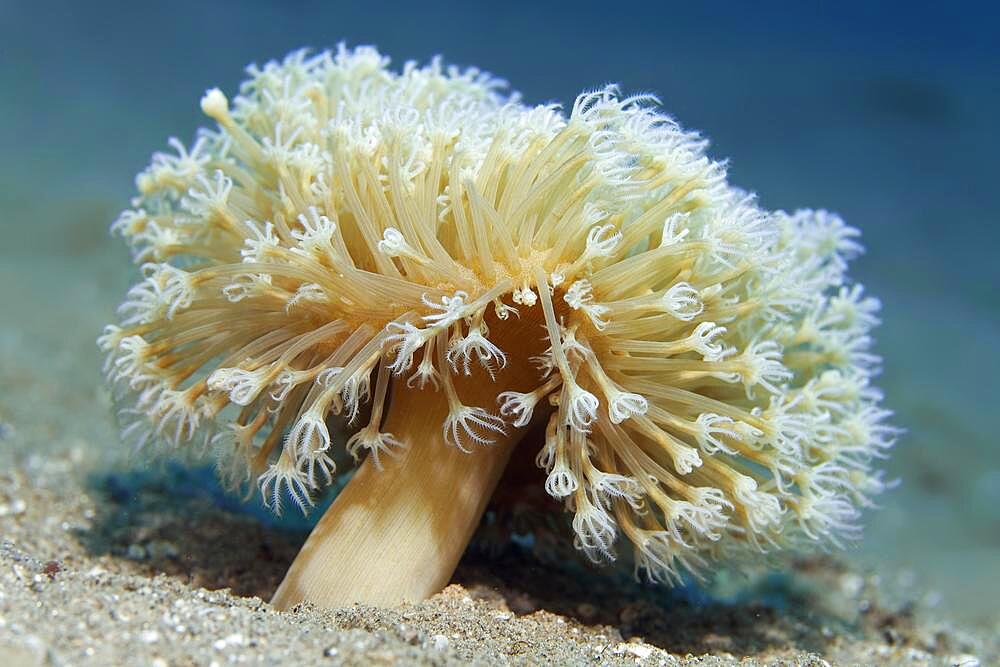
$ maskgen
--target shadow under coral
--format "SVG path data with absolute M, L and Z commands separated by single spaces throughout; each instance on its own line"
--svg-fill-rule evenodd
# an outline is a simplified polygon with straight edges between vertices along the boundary
M 452 580 L 468 589 L 472 597 L 501 602 L 518 615 L 543 610 L 568 617 L 586 625 L 604 625 L 617 630 L 623 638 L 641 637 L 647 642 L 678 654 L 723 651 L 745 656 L 773 648 L 791 647 L 823 653 L 834 627 L 841 633 L 852 630 L 853 624 L 831 612 L 821 588 L 807 571 L 819 569 L 826 577 L 841 571 L 829 558 L 792 562 L 795 573 L 765 576 L 728 599 L 716 597 L 693 585 L 673 589 L 638 583 L 620 568 L 597 568 L 555 552 L 541 558 L 530 538 L 500 539 L 485 526 L 462 560 Z M 91 478 L 91 492 L 101 497 L 100 510 L 90 529 L 77 532 L 77 538 L 92 555 L 107 555 L 127 562 L 123 569 L 151 576 L 162 573 L 206 589 L 229 588 L 235 595 L 270 598 L 307 535 L 311 524 L 300 516 L 276 518 L 255 502 L 243 503 L 220 489 L 211 470 L 168 465 L 158 470 L 124 472 Z
M 236 595 L 269 599 L 307 535 L 308 527 L 302 522 L 282 525 L 227 493 L 218 485 L 210 469 L 189 469 L 169 463 L 158 469 L 127 471 L 90 478 L 89 485 L 92 493 L 100 497 L 100 509 L 89 530 L 78 531 L 77 538 L 92 555 L 108 555 L 128 561 L 128 570 L 150 576 L 161 573 L 180 578 L 191 585 L 212 590 L 228 588 Z
M 788 647 L 822 653 L 832 638 L 831 627 L 840 635 L 859 629 L 831 609 L 820 592 L 794 574 L 768 575 L 753 583 L 746 583 L 735 596 L 719 597 L 694 584 L 673 588 L 638 582 L 620 568 L 599 568 L 580 562 L 540 563 L 524 549 L 513 544 L 498 554 L 486 555 L 471 549 L 461 563 L 452 580 L 466 587 L 474 597 L 501 599 L 518 615 L 541 609 L 574 619 L 583 624 L 613 627 L 626 640 L 635 637 L 675 654 L 699 654 L 723 651 L 739 655 L 754 655 L 768 650 Z M 820 568 L 835 567 L 833 563 L 823 562 Z

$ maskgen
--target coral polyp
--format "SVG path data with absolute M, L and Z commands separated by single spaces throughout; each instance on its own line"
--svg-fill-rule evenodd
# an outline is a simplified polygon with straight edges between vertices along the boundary
M 143 275 L 100 340 L 128 440 L 185 449 L 215 449 L 232 483 L 253 482 L 274 510 L 289 500 L 305 510 L 337 474 L 334 449 L 345 448 L 363 467 L 334 505 L 323 545 L 357 536 L 344 522 L 376 523 L 391 501 L 432 518 L 468 504 L 461 528 L 429 528 L 430 541 L 455 540 L 459 555 L 512 450 L 530 448 L 547 475 L 544 489 L 570 512 L 576 546 L 596 561 L 613 560 L 623 543 L 632 547 L 640 573 L 665 582 L 764 550 L 857 539 L 859 510 L 886 486 L 871 462 L 884 456 L 896 436 L 871 382 L 880 360 L 870 352 L 879 303 L 846 277 L 847 262 L 861 252 L 857 232 L 828 211 L 768 212 L 750 194 L 728 185 L 724 166 L 705 157 L 706 142 L 659 112 L 651 96 L 625 97 L 612 87 L 582 94 L 565 115 L 557 106 L 527 106 L 484 72 L 408 63 L 396 74 L 373 48 L 296 54 L 253 68 L 232 101 L 216 88 L 205 94 L 200 107 L 216 124 L 187 148 L 178 141 L 136 178 L 140 194 L 112 226 L 129 244 Z M 289 576 L 303 592 L 278 593 L 283 603 L 387 598 L 365 593 L 367 582 L 327 598 L 298 581 L 310 567 L 297 562 Z M 455 480 L 405 472 L 447 460 L 481 481 L 463 497 Z M 351 424 L 347 439 L 330 432 L 334 414 Z M 327 549 L 364 551 L 363 546 L 314 546 L 303 560 Z M 534 424 L 545 438 L 519 442 Z M 420 594 L 432 593 L 442 577 L 435 573 Z M 375 500 L 387 484 L 399 500 Z M 446 582 L 454 562 L 439 565 Z

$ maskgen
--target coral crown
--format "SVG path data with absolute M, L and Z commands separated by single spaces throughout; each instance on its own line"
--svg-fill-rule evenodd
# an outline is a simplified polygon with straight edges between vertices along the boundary
M 329 416 L 338 413 L 354 423 L 370 402 L 370 418 L 344 445 L 352 455 L 379 458 L 409 444 L 380 428 L 389 384 L 399 377 L 413 391 L 444 391 L 451 412 L 442 427 L 446 441 L 462 449 L 489 444 L 498 433 L 526 427 L 537 410 L 551 410 L 538 463 L 548 474 L 544 489 L 572 512 L 577 546 L 595 559 L 610 559 L 622 533 L 635 548 L 637 566 L 652 579 L 670 581 L 716 560 L 793 544 L 856 538 L 858 513 L 885 485 L 870 466 L 894 441 L 878 391 L 869 384 L 879 361 L 869 351 L 879 303 L 845 280 L 846 262 L 861 251 L 856 231 L 826 211 L 768 212 L 726 182 L 724 167 L 704 156 L 706 142 L 657 112 L 650 96 L 621 97 L 613 87 L 582 94 L 565 117 L 556 106 L 527 107 L 480 71 L 406 64 L 399 74 L 371 47 L 296 54 L 249 72 L 232 104 L 217 88 L 204 95 L 202 109 L 219 127 L 201 132 L 191 149 L 171 139 L 176 154 L 158 154 L 136 181 L 141 194 L 112 227 L 125 238 L 144 274 L 101 339 L 128 440 L 182 445 L 203 433 L 234 485 L 255 478 L 267 503 L 277 508 L 285 495 L 304 508 L 335 473 Z M 500 393 L 497 406 L 464 405 L 454 378 L 482 371 L 487 379 L 529 361 L 518 349 L 499 349 L 489 327 L 532 314 L 550 348 L 536 358 L 537 390 Z

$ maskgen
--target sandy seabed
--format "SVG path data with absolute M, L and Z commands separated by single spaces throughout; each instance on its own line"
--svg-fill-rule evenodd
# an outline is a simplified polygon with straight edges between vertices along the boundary
M 489 556 L 470 552 L 456 574 L 456 582 L 426 602 L 387 609 L 360 606 L 334 610 L 302 608 L 279 614 L 263 600 L 280 578 L 305 534 L 268 528 L 255 518 L 216 507 L 210 495 L 186 485 L 183 474 L 144 475 L 129 489 L 114 475 L 82 485 L 71 474 L 79 465 L 82 452 L 70 450 L 64 458 L 35 459 L 2 474 L 0 570 L 0 665 L 450 664 L 809 665 L 997 665 L 997 640 L 961 631 L 936 618 L 912 588 L 901 597 L 881 591 L 877 575 L 853 573 L 828 557 L 790 561 L 791 574 L 743 583 L 752 590 L 744 602 L 711 603 L 623 582 L 604 574 L 542 564 L 517 546 Z

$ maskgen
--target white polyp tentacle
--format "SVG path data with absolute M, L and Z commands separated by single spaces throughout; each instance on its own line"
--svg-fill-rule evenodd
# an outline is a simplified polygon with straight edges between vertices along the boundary
M 181 390 L 165 388 L 158 391 L 158 396 L 149 410 L 156 422 L 155 434 L 163 438 L 172 446 L 177 447 L 182 443 L 192 439 L 205 415 L 205 405 L 194 392 L 197 386 L 192 384 L 192 388 Z M 173 430 L 169 432 L 168 427 L 173 422 Z
M 233 187 L 233 181 L 220 169 L 215 169 L 212 181 L 203 173 L 198 174 L 196 181 L 199 187 L 192 187 L 188 189 L 186 198 L 182 198 L 181 206 L 189 210 L 196 215 L 207 216 L 214 213 L 228 218 L 227 203 Z
M 609 258 L 616 254 L 623 236 L 612 223 L 592 226 L 587 235 L 585 248 L 578 258 L 564 271 L 567 276 L 576 276 L 589 264 L 604 258 Z M 599 221 L 608 215 L 589 202 L 584 208 L 583 222 L 590 220 Z
M 555 499 L 565 498 L 573 494 L 578 487 L 578 481 L 573 473 L 564 461 L 557 461 L 547 476 L 545 484 L 546 492 Z
M 554 416 L 547 430 L 546 446 L 549 450 L 541 466 L 548 471 L 545 486 L 546 492 L 552 497 L 557 499 L 570 497 L 579 487 L 579 481 L 576 475 L 570 467 L 566 447 L 566 433 Z M 538 457 L 542 459 L 542 453 Z
M 519 317 L 519 310 L 516 308 L 503 303 L 502 299 L 498 298 L 493 301 L 495 314 L 499 320 L 504 321 L 508 320 L 511 315 Z
M 699 293 L 692 285 L 686 282 L 678 282 L 668 289 L 662 297 L 663 306 L 667 312 L 677 319 L 684 321 L 690 321 L 703 312 L 704 306 Z
M 467 301 L 469 294 L 461 290 L 455 292 L 452 296 L 442 295 L 440 303 L 436 303 L 424 294 L 422 298 L 423 305 L 440 312 L 424 316 L 423 320 L 432 324 L 435 332 L 445 330 L 449 328 L 458 321 L 475 316 L 479 313 L 491 302 L 500 297 L 512 288 L 511 280 L 501 280 L 495 286 L 481 294 L 472 301 Z
M 668 531 L 643 531 L 641 539 L 636 545 L 636 558 L 635 573 L 638 578 L 643 571 L 650 583 L 680 584 L 684 581 L 679 569 L 684 568 L 697 576 L 698 569 L 688 559 L 694 559 L 704 567 L 705 562 L 692 552 L 684 553 L 681 546 L 676 544 Z
M 717 325 L 713 322 L 706 321 L 699 323 L 686 342 L 691 349 L 702 355 L 704 361 L 720 361 L 725 357 L 726 349 L 721 343 L 713 342 L 717 338 L 726 333 L 726 328 Z
M 286 447 L 296 461 L 304 460 L 309 454 L 328 450 L 331 445 L 331 438 L 325 422 L 325 415 L 314 405 L 302 413 L 293 425 L 286 437 Z
M 195 295 L 195 284 L 191 273 L 164 263 L 147 263 L 142 266 L 142 270 L 146 277 L 144 281 L 134 286 L 129 290 L 126 301 L 119 307 L 118 312 L 122 314 L 131 314 L 122 321 L 125 326 L 151 323 L 162 317 L 167 320 L 172 320 L 177 313 L 190 307 Z
M 361 406 L 371 398 L 371 375 L 373 367 L 378 361 L 379 355 L 377 352 L 346 380 L 341 390 L 341 395 L 348 423 L 352 424 L 360 413 Z
M 207 90 L 201 99 L 200 103 L 200 107 L 203 113 L 212 118 L 218 120 L 228 117 L 229 110 L 228 101 L 224 93 L 217 86 Z
M 605 500 L 616 499 L 621 499 L 628 503 L 633 510 L 640 511 L 642 506 L 642 488 L 636 479 L 618 474 L 605 472 L 591 466 L 586 473 L 594 495 Z
M 106 334 L 104 346 L 110 350 L 104 370 L 109 381 L 116 383 L 127 378 L 139 375 L 148 360 L 152 358 L 152 348 L 141 336 L 135 335 L 120 337 L 120 328 L 112 334 Z M 111 340 L 117 336 L 117 342 Z
M 221 291 L 229 302 L 236 303 L 248 298 L 257 297 L 265 295 L 272 285 L 272 276 L 264 273 L 248 273 L 237 275 L 230 284 L 224 286 Z
M 266 263 L 270 257 L 279 246 L 280 241 L 276 234 L 275 225 L 268 220 L 263 225 L 251 220 L 246 220 L 244 224 L 250 232 L 250 236 L 245 239 L 241 254 L 244 263 Z
M 736 473 L 731 486 L 733 495 L 746 511 L 750 529 L 757 533 L 762 533 L 775 526 L 779 525 L 781 521 L 781 515 L 786 511 L 777 495 L 758 490 L 758 484 L 755 479 L 749 476 Z
M 591 426 L 598 416 L 599 401 L 595 395 L 581 387 L 573 379 L 567 384 L 564 379 L 562 394 L 560 400 L 560 410 L 563 415 L 563 423 L 577 431 L 585 433 L 589 432 Z
M 561 328 L 557 325 L 546 276 L 539 266 L 536 270 L 536 283 L 540 296 L 550 341 L 553 359 L 562 377 L 563 386 L 560 401 L 560 412 L 566 425 L 582 432 L 588 432 L 591 424 L 597 419 L 598 399 L 594 395 L 577 384 L 575 376 L 570 367 L 563 347 Z
M 280 516 L 282 509 L 282 497 L 286 492 L 305 515 L 314 503 L 310 494 L 310 485 L 305 472 L 301 471 L 291 455 L 283 452 L 279 457 L 258 479 L 259 489 L 265 505 Z
M 406 449 L 406 444 L 399 440 L 391 433 L 384 433 L 369 425 L 355 433 L 346 443 L 346 450 L 356 462 L 360 460 L 362 450 L 368 451 L 373 463 L 379 471 L 383 470 L 382 456 L 387 455 L 391 457 L 397 457 L 400 450 Z
M 494 381 L 496 370 L 506 367 L 507 363 L 506 355 L 495 345 L 486 338 L 488 330 L 480 315 L 477 315 L 469 328 L 468 334 L 464 336 L 458 335 L 451 341 L 446 357 L 454 372 L 459 373 L 459 361 L 463 362 L 460 370 L 466 375 L 471 375 L 471 363 L 474 356 Z
M 316 374 L 315 381 L 316 384 L 325 388 L 329 388 L 335 385 L 338 381 L 338 379 L 344 370 L 344 368 L 339 366 L 332 366 L 323 369 L 323 370 Z
M 301 285 L 291 297 L 289 297 L 286 303 L 286 312 L 290 312 L 295 307 L 307 302 L 323 304 L 330 303 L 330 298 L 326 291 L 319 284 L 313 283 L 306 283 Z
M 431 263 L 431 260 L 419 252 L 410 245 L 399 230 L 393 227 L 387 227 L 383 233 L 383 239 L 377 243 L 378 250 L 389 257 L 402 257 L 414 261 L 419 264 L 424 265 Z
M 561 339 L 562 348 L 567 359 L 571 364 L 577 361 L 585 360 L 591 351 L 586 343 L 577 338 L 576 333 L 576 327 L 573 326 L 568 328 L 560 327 Z
M 239 368 L 219 368 L 208 377 L 207 382 L 210 389 L 228 392 L 231 402 L 244 406 L 249 405 L 272 379 L 273 370 L 268 367 L 262 367 L 255 370 L 247 370 Z
M 709 455 L 714 455 L 721 451 L 730 455 L 737 455 L 738 452 L 725 443 L 722 438 L 727 437 L 739 440 L 743 439 L 736 427 L 733 419 L 712 413 L 701 413 L 695 421 L 694 425 L 696 441 L 703 452 Z
M 306 450 L 297 461 L 298 468 L 303 474 L 311 490 L 318 490 L 324 485 L 331 485 L 336 470 L 336 466 L 328 450 Z M 321 474 L 324 480 L 322 484 L 317 478 L 317 473 Z
M 270 393 L 270 397 L 274 402 L 279 403 L 287 399 L 289 394 L 293 388 L 302 383 L 313 379 L 316 374 L 314 371 L 305 371 L 290 369 L 286 369 L 280 372 L 271 387 L 276 387 Z
M 686 226 L 678 232 L 677 229 L 678 225 L 686 224 L 689 217 L 689 213 L 677 213 L 668 217 L 664 223 L 659 248 L 680 244 L 687 237 L 691 230 Z
M 411 367 L 414 354 L 426 345 L 426 343 L 434 337 L 435 333 L 429 329 L 420 328 L 409 322 L 392 322 L 387 325 L 387 331 L 396 331 L 400 332 L 386 335 L 386 342 L 389 349 L 395 348 L 396 356 L 390 367 L 394 374 L 400 375 Z
M 396 333 L 389 333 L 384 337 L 388 347 L 396 350 L 396 356 L 390 367 L 394 374 L 400 375 L 412 366 L 413 355 L 441 333 L 449 331 L 453 325 L 469 317 L 478 325 L 456 347 L 447 357 L 448 362 L 457 369 L 457 361 L 461 357 L 470 373 L 469 365 L 473 355 L 490 373 L 495 372 L 494 363 L 501 369 L 506 365 L 506 355 L 485 337 L 482 310 L 491 302 L 499 298 L 510 286 L 509 281 L 505 281 L 468 303 L 468 293 L 458 290 L 452 296 L 442 295 L 440 303 L 435 303 L 426 294 L 422 298 L 423 304 L 434 310 L 439 311 L 421 318 L 431 324 L 426 327 L 417 327 L 414 323 L 400 319 L 387 325 L 387 330 Z
M 383 454 L 393 457 L 397 456 L 397 450 L 405 449 L 407 445 L 390 433 L 381 432 L 380 427 L 384 411 L 390 373 L 388 365 L 383 360 L 379 367 L 371 414 L 368 425 L 360 430 L 347 441 L 346 449 L 357 462 L 360 458 L 360 450 L 367 450 L 374 464 L 379 471 L 383 469 L 381 458 Z
M 425 295 L 421 298 L 425 306 L 441 312 L 423 316 L 423 320 L 441 328 L 447 328 L 466 316 L 466 300 L 469 296 L 465 291 L 458 290 L 452 296 L 442 295 L 440 303 L 435 303 Z
M 463 445 L 463 439 L 467 438 L 477 444 L 488 445 L 496 442 L 491 434 L 506 435 L 504 419 L 489 413 L 483 408 L 465 405 L 461 403 L 451 378 L 447 372 L 442 372 L 441 377 L 442 384 L 449 407 L 449 412 L 441 427 L 445 442 L 466 453 L 473 451 Z M 437 336 L 437 363 L 443 369 L 447 368 L 448 336 L 443 333 Z
M 622 239 L 622 233 L 616 230 L 616 226 L 609 224 L 593 227 L 588 233 L 584 255 L 585 259 L 593 259 L 599 257 L 609 257 L 614 253 Z
M 537 301 L 537 296 L 528 283 L 527 282 L 519 288 L 514 289 L 512 296 L 512 302 L 529 307 L 534 306 Z
M 590 283 L 585 280 L 578 280 L 571 284 L 564 295 L 565 302 L 575 310 L 583 310 L 597 330 L 602 330 L 608 325 L 604 317 L 609 311 L 607 307 L 594 302 Z
M 617 536 L 617 524 L 610 514 L 603 508 L 591 502 L 585 495 L 578 490 L 574 495 L 576 506 L 572 524 L 576 537 L 575 544 L 592 560 L 596 562 L 614 559 L 612 548 Z
M 534 409 L 538 402 L 557 388 L 561 383 L 561 378 L 557 376 L 550 379 L 545 383 L 531 392 L 525 393 L 510 391 L 500 393 L 497 398 L 501 404 L 500 409 L 501 415 L 508 418 L 516 417 L 511 426 L 520 428 L 526 426 L 530 423 Z
M 407 379 L 407 387 L 424 390 L 429 382 L 432 384 L 435 391 L 439 389 L 439 374 L 434 365 L 433 357 L 434 353 L 434 345 L 430 344 L 423 345 L 424 354 L 420 363 L 416 371 Z M 392 367 L 396 366 L 395 362 Z
M 293 253 L 329 266 L 336 266 L 342 264 L 342 257 L 335 246 L 340 240 L 338 235 L 336 242 L 334 238 L 337 233 L 337 225 L 326 216 L 321 214 L 315 206 L 310 206 L 306 214 L 297 215 L 297 219 L 302 230 L 295 229 L 291 230 L 291 236 L 298 244 L 289 249 Z
M 501 415 L 508 418 L 515 418 L 511 425 L 518 428 L 525 426 L 530 422 L 534 407 L 538 400 L 538 396 L 534 392 L 524 393 L 509 391 L 498 395 L 497 399 L 501 403 L 500 410 Z
M 619 424 L 631 417 L 645 415 L 649 407 L 648 400 L 643 396 L 636 393 L 626 391 L 620 386 L 609 378 L 596 355 L 589 347 L 578 344 L 586 362 L 586 366 L 590 374 L 597 383 L 608 402 L 608 414 L 612 423 Z
M 491 414 L 483 408 L 458 404 L 451 408 L 448 415 L 443 424 L 442 429 L 446 443 L 450 444 L 466 454 L 473 451 L 463 445 L 463 439 L 467 438 L 480 445 L 489 445 L 495 442 L 493 435 L 506 435 L 505 423 L 501 418 Z
M 740 369 L 737 374 L 744 385 L 748 398 L 753 398 L 753 388 L 757 385 L 764 387 L 770 394 L 779 394 L 780 390 L 777 385 L 791 379 L 794 374 L 782 364 L 782 348 L 777 342 L 768 340 L 751 343 L 735 360 L 739 365 Z
M 648 410 L 648 402 L 646 398 L 641 395 L 616 389 L 607 396 L 608 400 L 608 406 L 609 416 L 613 424 L 619 424 L 631 417 L 637 415 L 644 415 Z

